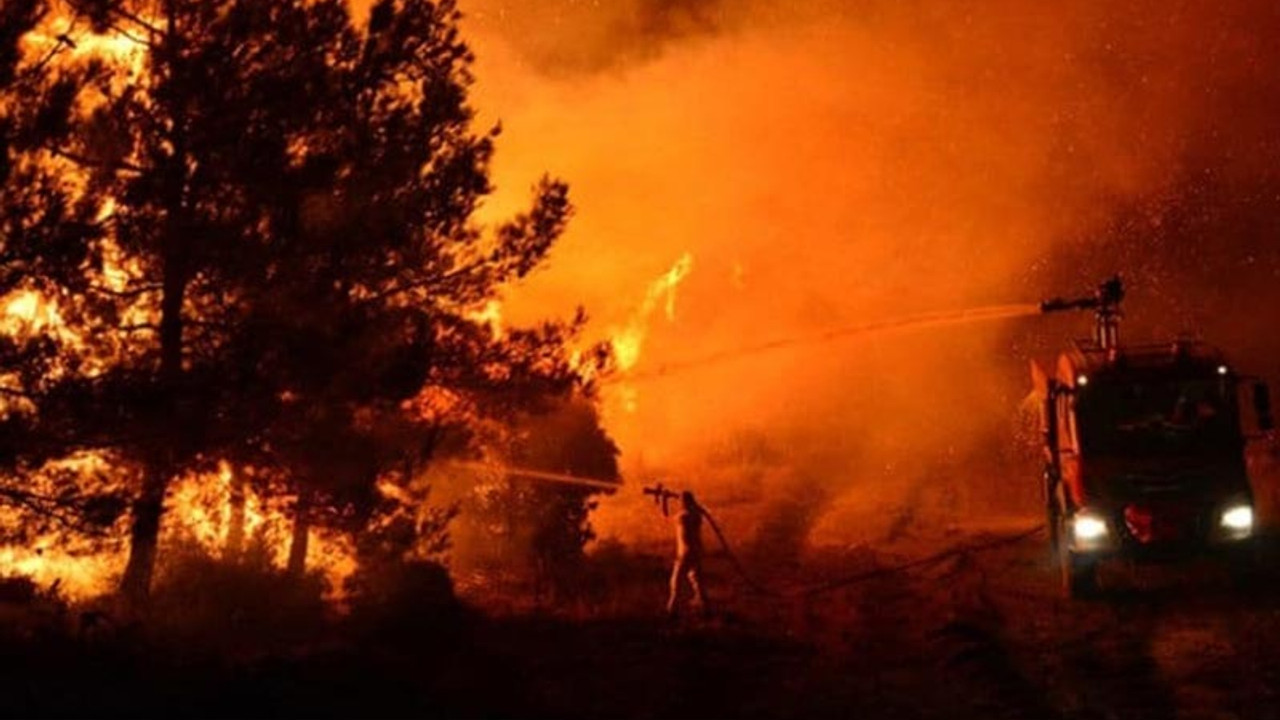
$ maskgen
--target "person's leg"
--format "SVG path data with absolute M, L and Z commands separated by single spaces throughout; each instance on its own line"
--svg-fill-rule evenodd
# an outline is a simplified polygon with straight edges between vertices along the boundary
M 667 605 L 667 613 L 670 615 L 675 615 L 678 609 L 681 580 L 682 577 L 687 571 L 684 557 L 679 557 L 675 562 L 670 580 L 670 586 L 669 599 Z
M 693 602 L 699 609 L 703 615 L 709 615 L 709 607 L 701 578 L 701 561 L 689 562 L 686 572 L 693 595 Z

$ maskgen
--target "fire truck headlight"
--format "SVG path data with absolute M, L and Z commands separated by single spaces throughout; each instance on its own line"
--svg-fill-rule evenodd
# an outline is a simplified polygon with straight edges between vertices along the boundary
M 1254 521 L 1254 512 L 1251 506 L 1244 504 L 1239 504 L 1227 508 L 1221 515 L 1221 524 L 1223 528 L 1235 534 L 1243 535 L 1252 532 Z
M 1094 545 L 1106 537 L 1108 533 L 1108 527 L 1105 519 L 1095 514 L 1083 511 L 1072 519 L 1072 529 L 1074 540 L 1081 545 Z

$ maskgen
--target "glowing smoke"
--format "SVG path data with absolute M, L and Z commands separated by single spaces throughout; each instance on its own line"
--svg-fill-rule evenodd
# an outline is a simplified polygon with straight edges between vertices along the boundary
M 546 171 L 570 180 L 579 213 L 546 271 L 514 292 L 506 308 L 513 323 L 585 304 L 600 337 L 628 324 L 650 283 L 686 252 L 697 258 L 698 271 L 683 281 L 674 322 L 651 325 L 635 371 L 890 317 L 1030 300 L 1092 284 L 1103 273 L 1126 272 L 1135 290 L 1130 316 L 1161 332 L 1195 328 L 1242 341 L 1250 325 L 1213 323 L 1241 295 L 1197 293 L 1230 271 L 1246 287 L 1275 298 L 1275 220 L 1244 223 L 1240 216 L 1278 218 L 1276 37 L 1280 16 L 1272 3 L 1084 2 L 1052 7 L 1005 0 L 977 5 L 927 0 L 811 3 L 631 0 L 612 2 L 471 0 L 462 4 L 478 55 L 479 107 L 505 127 L 495 168 L 499 192 L 485 210 L 501 217 L 523 204 L 530 181 Z M 712 364 L 638 390 L 632 412 L 608 416 L 631 478 L 658 471 L 703 491 L 710 503 L 750 500 L 740 522 L 765 527 L 759 507 L 802 507 L 797 533 L 844 541 L 886 534 L 921 513 L 1031 509 L 1035 476 L 1014 474 L 1009 440 L 1025 382 L 1025 357 L 1084 331 L 1083 320 L 1039 320 L 869 337 Z M 620 498 L 603 506 L 599 524 L 621 534 L 662 527 Z M 1248 354 L 1280 350 L 1254 338 Z M 1187 309 L 1204 297 L 1216 298 L 1203 313 Z

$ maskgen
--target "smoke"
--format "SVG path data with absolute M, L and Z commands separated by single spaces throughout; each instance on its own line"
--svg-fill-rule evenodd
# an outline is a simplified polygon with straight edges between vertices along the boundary
M 1277 142 L 1280 9 L 1270 2 L 1026 2 L 679 0 L 554 1 L 462 0 L 476 55 L 481 119 L 504 125 L 494 170 L 498 191 L 483 212 L 500 218 L 522 207 L 531 182 L 545 171 L 569 180 L 579 213 L 546 270 L 512 291 L 505 310 L 514 322 L 586 307 L 598 338 L 628 324 L 653 281 L 687 253 L 694 259 L 670 318 L 654 314 L 635 371 L 644 373 L 733 350 L 904 316 L 1026 301 L 1089 288 L 1103 275 L 1123 271 L 1133 287 L 1129 329 L 1135 334 L 1192 331 L 1245 346 L 1244 357 L 1276 372 L 1277 340 L 1259 341 L 1258 319 L 1231 323 L 1224 309 L 1256 307 L 1245 293 L 1277 299 Z M 1086 317 L 997 321 L 844 338 L 698 365 L 634 387 L 632 408 L 605 397 L 608 428 L 621 446 L 623 471 L 633 485 L 656 478 L 695 489 L 735 532 L 756 532 L 759 543 L 864 541 L 977 514 L 1035 510 L 1036 479 L 1013 446 L 1029 357 L 1087 333 Z M 604 503 L 595 522 L 603 533 L 629 537 L 666 531 L 638 498 L 624 493 Z M 1216 291 L 1224 272 L 1240 282 Z
M 559 78 L 617 70 L 629 65 L 653 60 L 669 47 L 691 40 L 712 36 L 726 28 L 736 9 L 721 0 L 556 0 L 540 3 L 519 2 L 515 0 L 481 0 L 465 4 L 475 26 L 499 35 L 501 41 L 512 45 L 521 58 L 538 73 Z

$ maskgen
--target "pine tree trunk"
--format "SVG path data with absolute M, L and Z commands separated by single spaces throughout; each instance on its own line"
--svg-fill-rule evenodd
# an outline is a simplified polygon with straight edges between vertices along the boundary
M 121 582 L 121 589 L 127 599 L 134 601 L 143 601 L 148 594 L 154 570 L 167 476 L 156 468 L 148 470 L 143 490 L 133 506 L 133 520 L 130 533 L 130 551 L 126 569 Z
M 120 588 L 129 600 L 139 603 L 148 596 L 154 571 L 165 492 L 179 459 L 178 445 L 188 440 L 183 434 L 183 405 L 178 396 L 181 390 L 183 370 L 183 309 L 188 273 L 186 255 L 188 207 L 186 203 L 187 167 L 187 148 L 184 123 L 181 118 L 182 104 L 176 96 L 167 100 L 174 123 L 170 134 L 173 150 L 165 173 L 165 217 L 161 240 L 162 274 L 159 324 L 160 358 L 158 382 L 164 404 L 153 426 L 154 442 L 142 493 L 134 506 L 134 516 L 130 536 L 130 556 Z M 175 0 L 165 0 L 166 30 L 162 55 L 170 73 L 179 58 L 179 41 Z
M 181 432 L 180 407 L 173 401 L 181 380 L 182 368 L 182 307 L 185 285 L 178 267 L 167 264 L 161 304 L 160 338 L 161 344 L 160 386 L 165 389 L 167 406 L 156 424 L 156 447 L 152 449 L 153 457 L 146 472 L 143 490 L 134 504 L 134 513 L 130 536 L 130 555 L 120 589 L 130 601 L 141 602 L 148 595 L 156 557 L 164 496 L 174 468 L 175 445 L 185 439 L 169 433 Z
M 245 522 L 246 484 L 242 473 L 233 471 L 230 479 L 230 483 L 228 532 L 224 558 L 235 563 L 239 561 L 244 551 L 245 539 Z
M 287 573 L 294 577 L 301 577 L 306 571 L 306 560 L 309 543 L 310 519 L 310 492 L 304 489 L 299 491 L 295 512 L 292 536 L 287 566 Z

